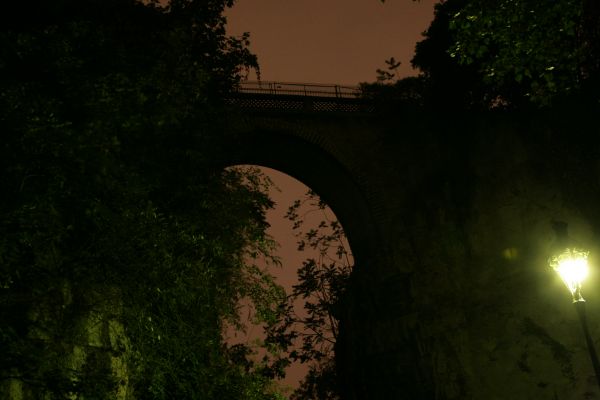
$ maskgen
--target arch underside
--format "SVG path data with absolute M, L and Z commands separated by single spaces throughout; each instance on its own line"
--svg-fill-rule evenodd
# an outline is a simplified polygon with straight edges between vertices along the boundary
M 269 132 L 261 131 L 245 135 L 231 150 L 231 158 L 226 162 L 230 165 L 250 164 L 273 168 L 294 177 L 308 186 L 314 191 L 331 207 L 344 229 L 354 256 L 357 266 L 364 266 L 372 257 L 380 235 L 372 215 L 367 197 L 348 171 L 332 156 L 315 145 L 297 137 L 276 132 Z

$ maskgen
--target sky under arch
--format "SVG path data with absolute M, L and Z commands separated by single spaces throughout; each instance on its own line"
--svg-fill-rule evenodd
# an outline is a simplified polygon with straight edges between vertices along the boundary
M 317 252 L 307 248 L 303 251 L 298 251 L 298 240 L 292 227 L 294 223 L 285 218 L 288 209 L 296 200 L 303 199 L 309 189 L 305 184 L 287 174 L 275 169 L 254 165 L 244 165 L 235 167 L 248 168 L 256 168 L 269 177 L 273 184 L 269 192 L 269 196 L 275 203 L 275 207 L 267 211 L 266 218 L 271 225 L 266 232 L 278 242 L 279 246 L 275 253 L 281 260 L 282 266 L 265 266 L 271 274 L 275 276 L 277 283 L 283 286 L 289 295 L 292 290 L 292 286 L 298 283 L 297 270 L 308 257 L 318 258 Z M 264 338 L 261 327 L 247 323 L 247 332 L 235 332 L 230 328 L 225 333 L 227 341 L 231 344 L 240 343 L 250 343 L 255 340 Z M 286 370 L 286 377 L 278 383 L 284 387 L 296 389 L 308 371 L 308 365 L 297 362 L 292 364 Z M 304 207 L 300 211 L 310 211 L 308 215 L 303 218 L 305 227 L 316 227 L 325 218 L 330 221 L 338 220 L 333 211 L 328 207 L 323 210 L 315 210 Z M 247 305 L 242 305 L 242 320 L 250 320 L 252 312 Z M 295 306 L 297 315 L 306 315 L 302 311 L 303 301 L 296 301 Z M 348 242 L 344 240 L 344 246 L 350 254 L 351 252 Z M 351 266 L 354 262 L 352 256 L 349 254 L 349 262 Z

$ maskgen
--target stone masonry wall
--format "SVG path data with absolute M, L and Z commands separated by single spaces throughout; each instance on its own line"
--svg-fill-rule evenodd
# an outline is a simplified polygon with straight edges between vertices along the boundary
M 386 164 L 384 198 L 388 214 L 384 248 L 390 249 L 387 261 L 355 276 L 353 307 L 347 318 L 345 346 L 340 351 L 353 353 L 354 364 L 345 371 L 357 383 L 347 394 L 350 398 L 531 400 L 567 400 L 600 398 L 581 328 L 568 291 L 546 262 L 553 239 L 552 221 L 568 222 L 570 236 L 592 251 L 592 272 L 584 288 L 592 337 L 600 339 L 600 272 L 598 263 L 600 251 L 600 183 L 599 178 L 600 132 L 588 115 L 558 115 L 524 116 L 505 114 L 478 116 L 437 116 L 438 120 L 407 132 L 396 126 L 380 129 L 385 158 L 368 169 L 370 175 L 382 177 L 381 167 Z

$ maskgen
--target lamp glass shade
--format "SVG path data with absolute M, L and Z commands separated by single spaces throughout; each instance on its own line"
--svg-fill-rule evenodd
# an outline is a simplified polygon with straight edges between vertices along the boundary
M 587 276 L 588 274 L 588 258 L 589 252 L 578 248 L 568 248 L 563 251 L 551 257 L 549 263 L 552 268 L 557 272 L 565 284 L 571 292 L 574 301 L 585 301 L 581 295 L 581 285 Z

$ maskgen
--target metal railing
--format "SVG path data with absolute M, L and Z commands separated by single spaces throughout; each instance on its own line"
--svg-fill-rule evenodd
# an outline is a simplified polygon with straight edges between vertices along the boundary
M 312 97 L 345 98 L 358 98 L 361 94 L 359 87 L 322 84 L 294 83 L 288 83 L 265 81 L 242 81 L 236 90 L 239 93 L 282 95 Z

